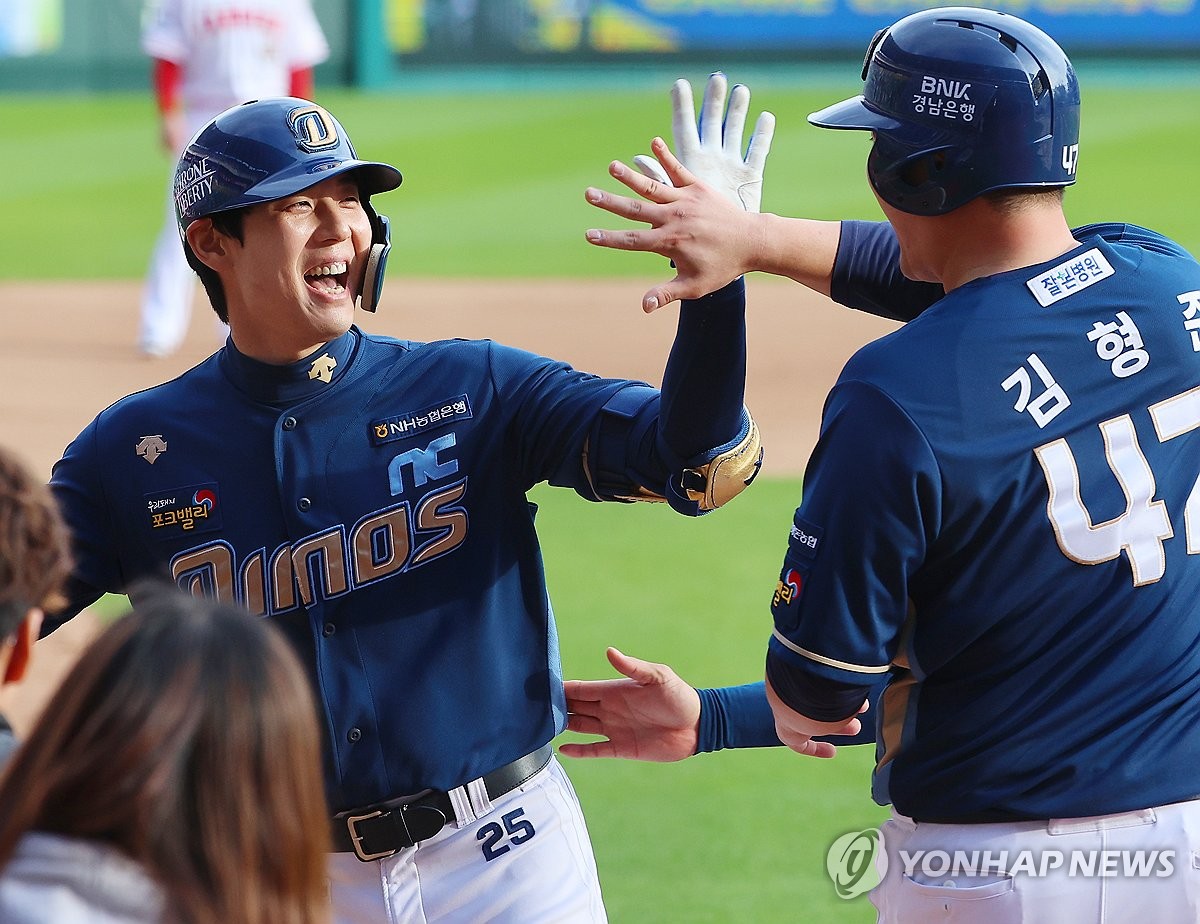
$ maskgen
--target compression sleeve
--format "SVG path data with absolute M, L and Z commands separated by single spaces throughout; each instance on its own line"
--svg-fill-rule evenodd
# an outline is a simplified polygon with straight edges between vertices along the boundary
M 697 690 L 701 708 L 696 754 L 726 749 L 782 746 L 775 731 L 774 718 L 765 695 L 765 684 L 760 682 L 752 684 Z M 886 681 L 882 681 L 870 690 L 871 709 L 861 716 L 862 730 L 856 736 L 825 736 L 819 739 L 839 746 L 869 743 L 875 740 L 875 727 L 872 715 L 876 701 Z
M 892 320 L 909 321 L 945 295 L 941 284 L 915 282 L 904 277 L 899 268 L 899 246 L 891 225 L 886 222 L 842 221 L 840 238 L 831 278 L 831 298 L 842 305 Z
M 739 278 L 723 288 L 701 299 L 682 301 L 676 335 L 663 376 L 659 436 L 664 456 L 672 470 L 707 460 L 713 450 L 737 438 L 744 432 L 743 409 L 746 361 L 745 292 L 743 278 Z
M 708 689 L 698 689 L 701 707 L 699 731 L 696 753 L 701 753 L 731 748 L 782 746 L 775 732 L 774 718 L 765 696 L 764 683 Z
M 509 348 L 491 347 L 500 388 L 517 404 L 517 443 L 522 469 L 530 474 L 532 485 L 544 479 L 555 485 L 571 486 L 588 499 L 602 501 L 668 501 L 676 511 L 697 517 L 725 504 L 753 481 L 762 458 L 758 429 L 743 406 L 746 356 L 744 283 L 739 279 L 713 294 L 681 305 L 676 337 L 668 358 L 661 390 L 641 382 L 599 379 L 549 360 Z

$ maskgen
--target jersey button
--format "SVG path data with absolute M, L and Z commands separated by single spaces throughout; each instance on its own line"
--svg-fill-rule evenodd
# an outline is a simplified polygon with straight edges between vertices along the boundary
M 356 727 L 352 727 L 347 734 L 347 738 L 349 742 L 354 743 L 360 740 L 362 736 L 362 733 L 360 729 Z
M 329 637 L 335 634 L 336 629 L 334 623 L 324 623 L 322 631 L 324 636 Z
M 301 497 L 298 501 L 297 506 L 300 511 L 307 511 L 311 508 L 312 504 L 310 499 L 306 497 Z
M 297 425 L 297 421 L 292 415 L 284 418 L 282 425 L 283 429 L 287 431 L 293 430 Z

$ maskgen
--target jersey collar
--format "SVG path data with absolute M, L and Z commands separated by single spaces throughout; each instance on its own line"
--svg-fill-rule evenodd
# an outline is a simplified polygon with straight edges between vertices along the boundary
M 221 365 L 224 373 L 236 387 L 258 401 L 281 407 L 287 406 L 318 396 L 335 385 L 348 369 L 360 338 L 360 332 L 352 326 L 345 334 L 317 349 L 297 362 L 286 365 L 272 365 L 253 359 L 238 351 L 232 340 L 228 340 L 222 352 Z

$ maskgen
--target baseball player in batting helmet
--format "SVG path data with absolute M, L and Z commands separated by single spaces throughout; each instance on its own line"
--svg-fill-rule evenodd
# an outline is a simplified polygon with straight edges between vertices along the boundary
M 579 804 L 549 745 L 566 720 L 557 637 L 527 491 L 541 481 L 568 488 L 591 501 L 663 501 L 688 516 L 706 515 L 747 488 L 762 461 L 757 428 L 743 406 L 745 359 L 744 290 L 739 279 L 681 307 L 678 332 L 659 390 L 641 382 L 584 374 L 559 361 L 489 341 L 414 342 L 371 335 L 353 324 L 355 305 L 376 309 L 388 245 L 388 227 L 372 198 L 401 184 L 395 167 L 358 158 L 342 125 L 328 111 L 301 98 L 271 98 L 228 109 L 198 132 L 180 159 L 173 190 L 183 240 L 231 334 L 224 348 L 177 379 L 128 397 L 101 412 L 66 450 L 51 479 L 76 542 L 69 617 L 104 592 L 119 592 L 140 576 L 165 571 L 184 590 L 238 603 L 280 625 L 308 664 L 325 733 L 325 770 L 332 828 L 332 897 L 336 921 L 601 921 L 606 916 Z
M 1067 55 L 1040 29 L 1014 16 L 971 8 L 944 8 L 907 16 L 875 37 L 866 56 L 863 93 L 809 116 L 816 126 L 873 132 L 866 172 L 887 222 L 816 222 L 738 211 L 720 191 L 729 174 L 702 162 L 692 173 L 655 145 L 677 188 L 669 215 L 643 203 L 639 217 L 654 224 L 617 242 L 601 231 L 595 243 L 668 254 L 683 271 L 646 296 L 665 302 L 754 267 L 788 275 L 846 305 L 910 322 L 852 356 L 829 395 L 772 598 L 773 625 L 763 686 L 695 691 L 667 668 L 609 651 L 624 683 L 567 682 L 570 727 L 608 735 L 607 742 L 563 745 L 564 754 L 674 760 L 698 751 L 782 742 L 803 755 L 834 757 L 837 743 L 875 738 L 873 797 L 893 811 L 881 830 L 886 874 L 871 894 L 884 923 L 980 918 L 1001 922 L 1195 921 L 1200 889 L 1193 867 L 1200 827 L 1200 571 L 1195 440 L 1200 439 L 1200 266 L 1178 243 L 1125 222 L 1070 228 L 1063 212 L 1063 188 L 1075 182 L 1079 151 L 1079 88 Z M 633 217 L 631 200 L 612 197 L 601 206 Z

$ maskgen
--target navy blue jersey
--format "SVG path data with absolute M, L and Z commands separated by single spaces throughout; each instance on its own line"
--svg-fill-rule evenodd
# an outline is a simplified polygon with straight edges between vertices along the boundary
M 405 342 L 363 334 L 355 328 L 299 363 L 283 367 L 258 364 L 229 345 L 178 379 L 123 399 L 103 412 L 73 443 L 53 471 L 52 484 L 76 539 L 71 614 L 105 591 L 122 591 L 138 577 L 162 573 L 185 589 L 238 603 L 277 622 L 309 663 L 327 738 L 326 772 L 335 811 L 430 787 L 451 789 L 538 748 L 565 727 L 565 711 L 555 627 L 527 490 L 541 481 L 566 486 L 593 500 L 616 499 L 595 483 L 589 459 L 608 458 L 610 483 L 621 466 L 645 474 L 649 488 L 661 493 L 668 470 L 655 446 L 660 392 L 643 383 L 601 378 L 546 358 L 488 341 Z
M 772 604 L 775 626 L 769 656 L 777 666 L 839 683 L 867 685 L 890 674 L 878 711 L 876 799 L 914 817 L 943 821 L 1080 816 L 1122 811 L 1191 798 L 1200 792 L 1200 465 L 1200 268 L 1179 246 L 1151 232 L 1123 224 L 1077 230 L 1078 248 L 1048 263 L 975 280 L 946 295 L 897 332 L 864 347 L 849 362 L 829 395 Z

